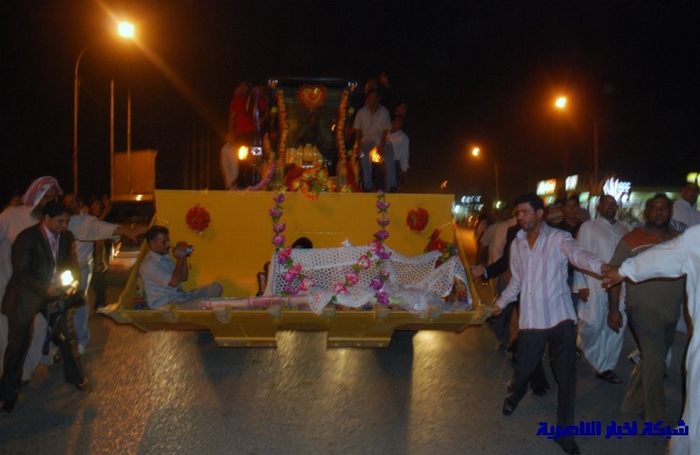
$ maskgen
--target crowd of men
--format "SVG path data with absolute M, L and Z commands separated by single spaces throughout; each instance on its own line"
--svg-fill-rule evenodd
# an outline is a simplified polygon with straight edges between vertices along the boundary
M 700 214 L 697 210 L 698 186 L 687 184 L 674 204 L 665 193 L 658 193 L 646 201 L 643 224 L 633 229 L 617 218 L 618 202 L 611 196 L 600 196 L 595 219 L 587 220 L 575 197 L 563 198 L 557 207 L 545 207 L 543 200 L 532 192 L 515 199 L 514 216 L 481 232 L 479 241 L 493 247 L 488 264 L 471 267 L 474 277 L 501 278 L 493 311 L 498 336 L 504 347 L 513 352 L 514 371 L 502 409 L 504 415 L 512 414 L 529 388 L 537 395 L 545 395 L 549 389 L 542 360 L 546 347 L 558 387 L 557 425 L 564 428 L 574 423 L 576 361 L 579 353 L 587 360 L 597 378 L 615 385 L 622 382 L 614 370 L 620 357 L 624 329 L 629 325 L 641 355 L 632 373 L 622 405 L 623 412 L 650 422 L 672 422 L 666 411 L 663 380 L 685 298 L 691 320 L 700 317 Z M 150 250 L 138 268 L 150 309 L 197 308 L 199 300 L 221 295 L 222 286 L 216 282 L 187 292 L 180 285 L 186 281 L 192 246 L 179 241 L 171 251 L 168 228 L 110 224 L 91 214 L 78 195 L 64 194 L 55 178 L 47 176 L 34 180 L 20 200 L 0 212 L 0 355 L 3 359 L 0 383 L 2 410 L 10 413 L 16 405 L 22 385 L 27 381 L 41 360 L 52 362 L 55 350 L 60 350 L 66 380 L 83 392 L 90 389 L 79 359 L 89 340 L 87 325 L 90 305 L 84 304 L 94 268 L 94 242 L 120 235 L 136 238 L 144 233 Z M 700 341 L 691 337 L 686 357 L 687 389 L 683 418 L 691 436 L 673 440 L 671 452 L 687 454 L 700 452 L 700 413 L 697 389 Z M 568 453 L 580 453 L 573 435 L 567 434 L 555 440 Z M 78 285 L 62 283 L 57 279 L 63 271 L 72 271 Z
M 541 364 L 545 348 L 549 345 L 549 357 L 558 386 L 557 424 L 563 428 L 574 423 L 576 351 L 588 361 L 597 378 L 612 384 L 623 383 L 614 370 L 620 357 L 624 329 L 628 324 L 639 349 L 639 360 L 631 375 L 621 410 L 633 418 L 642 418 L 646 421 L 676 423 L 666 412 L 663 380 L 669 364 L 670 349 L 674 340 L 686 293 L 689 314 L 695 320 L 699 298 L 697 290 L 700 266 L 700 214 L 695 207 L 698 196 L 698 185 L 688 184 L 682 188 L 680 199 L 673 203 L 665 193 L 658 193 L 646 201 L 643 224 L 634 229 L 617 219 L 618 203 L 612 196 L 603 195 L 598 201 L 597 218 L 583 221 L 587 215 L 580 210 L 577 197 L 562 198 L 552 210 L 533 192 L 515 199 L 514 216 L 479 232 L 481 243 L 492 247 L 488 265 L 472 266 L 472 274 L 477 277 L 502 279 L 496 288 L 499 295 L 494 307 L 494 326 L 503 348 L 513 352 L 514 371 L 503 406 L 503 415 L 511 415 L 529 388 L 537 395 L 544 395 L 549 387 Z M 695 453 L 700 452 L 697 381 L 697 341 L 691 338 L 686 361 L 688 390 L 682 418 L 689 427 L 690 437 L 678 439 L 670 446 L 673 453 Z M 568 453 L 580 453 L 572 434 L 555 440 Z
M 29 380 L 39 363 L 51 364 L 60 358 L 64 364 L 66 380 L 82 391 L 89 389 L 79 358 L 89 342 L 88 322 L 90 306 L 85 303 L 91 279 L 97 262 L 94 253 L 95 243 L 121 235 L 135 239 L 145 229 L 141 226 L 123 226 L 103 221 L 105 207 L 100 203 L 91 204 L 92 210 L 76 195 L 64 194 L 56 178 L 45 176 L 35 180 L 20 199 L 7 206 L 0 214 L 0 300 L 2 304 L 0 318 L 0 374 L 0 398 L 4 411 L 11 412 L 16 404 L 21 386 Z M 60 275 L 69 270 L 77 287 L 61 284 Z
M 95 247 L 101 242 L 121 235 L 135 241 L 145 235 L 150 250 L 141 263 L 139 270 L 149 308 L 167 311 L 173 307 L 198 308 L 200 299 L 220 296 L 223 288 L 217 282 L 186 292 L 180 284 L 188 279 L 188 259 L 192 252 L 192 246 L 179 241 L 171 251 L 168 229 L 162 226 L 128 225 L 104 222 L 107 207 L 100 203 L 85 204 L 77 194 L 64 194 L 56 178 L 46 176 L 34 180 L 22 197 L 12 201 L 0 214 L 0 376 L 0 397 L 3 412 L 13 412 L 22 386 L 29 381 L 39 363 L 52 364 L 59 361 L 63 363 L 66 381 L 74 385 L 81 391 L 89 391 L 90 387 L 80 361 L 89 341 L 88 321 L 92 304 L 88 296 L 93 273 L 102 266 L 102 256 L 96 256 Z M 70 272 L 70 279 L 63 283 L 63 272 Z

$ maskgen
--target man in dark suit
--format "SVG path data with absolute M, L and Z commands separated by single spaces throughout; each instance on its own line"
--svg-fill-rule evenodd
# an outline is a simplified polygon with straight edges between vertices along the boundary
M 2 302 L 2 312 L 7 316 L 9 324 L 8 346 L 4 358 L 4 370 L 0 386 L 0 401 L 4 402 L 2 410 L 8 412 L 13 410 L 18 397 L 21 384 L 22 367 L 32 338 L 32 322 L 39 311 L 48 311 L 48 304 L 62 295 L 57 276 L 65 270 L 71 270 L 74 276 L 79 276 L 73 235 L 67 229 L 70 214 L 67 208 L 55 202 L 49 202 L 43 207 L 41 221 L 21 232 L 17 237 L 12 247 L 12 261 L 13 271 Z M 67 381 L 74 384 L 81 390 L 85 390 L 87 386 L 77 352 L 74 334 L 63 328 L 60 345 L 64 363 L 65 376 Z M 73 320 L 67 316 L 66 321 Z

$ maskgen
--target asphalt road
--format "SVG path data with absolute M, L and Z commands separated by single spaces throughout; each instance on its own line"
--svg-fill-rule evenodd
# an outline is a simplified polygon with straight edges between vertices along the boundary
M 86 395 L 63 381 L 61 366 L 41 367 L 23 391 L 14 413 L 0 415 L 0 454 L 28 453 L 107 454 L 157 453 L 178 454 L 206 453 L 225 454 L 418 454 L 507 453 L 552 454 L 563 453 L 555 443 L 536 435 L 540 422 L 554 422 L 556 410 L 555 387 L 544 398 L 528 394 L 511 417 L 501 415 L 501 406 L 512 367 L 506 354 L 496 351 L 497 341 L 488 324 L 458 334 L 441 332 L 397 333 L 388 349 L 327 349 L 324 332 L 279 332 L 278 348 L 218 348 L 208 333 L 164 331 L 144 333 L 97 315 L 91 321 L 92 339 L 83 360 L 94 390 Z M 579 358 L 576 411 L 577 420 L 601 420 L 604 429 L 611 420 L 626 420 L 619 412 L 625 386 L 609 384 L 596 379 L 586 361 Z M 606 439 L 604 435 L 577 439 L 583 453 L 607 454 L 663 454 L 667 442 L 661 437 Z M 669 415 L 679 417 L 681 408 L 680 362 L 684 340 L 679 335 L 673 349 L 673 366 L 666 381 Z M 625 380 L 630 376 L 631 364 L 623 357 L 617 371 Z M 623 354 L 634 348 L 628 333 Z M 550 384 L 555 384 L 547 367 Z M 109 289 L 113 298 L 117 288 Z

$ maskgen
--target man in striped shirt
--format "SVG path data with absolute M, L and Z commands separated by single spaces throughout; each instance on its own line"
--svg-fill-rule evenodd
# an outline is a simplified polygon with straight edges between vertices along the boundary
M 576 317 L 567 282 L 569 262 L 578 267 L 601 275 L 607 268 L 603 261 L 593 254 L 579 247 L 569 233 L 549 226 L 545 222 L 543 200 L 532 192 L 516 198 L 516 219 L 521 228 L 511 246 L 510 257 L 511 281 L 495 304 L 494 315 L 498 314 L 520 294 L 520 308 L 517 361 L 503 406 L 503 415 L 510 415 L 515 409 L 527 390 L 528 380 L 542 358 L 546 345 L 549 344 L 549 355 L 558 385 L 558 401 L 557 424 L 563 427 L 574 424 L 576 337 Z M 580 453 L 573 436 L 564 436 L 555 441 L 568 453 Z

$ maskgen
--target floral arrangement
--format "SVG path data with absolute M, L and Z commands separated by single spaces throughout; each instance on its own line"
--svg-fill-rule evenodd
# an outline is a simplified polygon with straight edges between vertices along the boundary
M 338 118 L 335 129 L 337 150 L 338 151 L 337 174 L 340 176 L 346 177 L 346 156 L 347 154 L 345 144 L 345 127 L 347 111 L 347 106 L 350 92 L 346 88 L 341 94 L 338 110 Z
M 284 100 L 284 91 L 280 89 L 276 91 L 276 95 L 277 113 L 279 125 L 279 133 L 278 152 L 277 157 L 279 161 L 278 166 L 279 169 L 284 169 L 286 146 L 288 131 L 287 115 Z
M 378 270 L 378 276 L 370 281 L 370 286 L 375 292 L 375 297 L 378 304 L 385 306 L 389 304 L 389 295 L 383 287 L 389 275 L 382 269 L 383 263 L 390 258 L 391 253 L 387 251 L 383 242 L 390 236 L 386 228 L 390 223 L 388 212 L 390 204 L 386 202 L 384 193 L 380 192 L 377 196 L 376 206 L 378 211 L 377 223 L 380 228 L 374 235 L 374 239 L 370 242 L 368 251 L 359 257 L 351 269 L 345 276 L 344 281 L 336 283 L 333 288 L 334 295 L 330 302 L 337 302 L 336 295 L 349 293 L 349 289 L 359 283 L 359 272 L 374 267 Z M 304 274 L 301 264 L 294 262 L 291 256 L 292 251 L 291 247 L 284 248 L 286 225 L 280 222 L 283 215 L 283 204 L 285 197 L 283 193 L 278 193 L 273 197 L 274 205 L 269 211 L 273 226 L 273 235 L 272 242 L 275 246 L 277 255 L 276 260 L 278 265 L 284 269 L 283 280 L 285 284 L 280 294 L 284 296 L 290 296 L 309 291 L 314 285 L 313 281 Z
M 326 100 L 327 90 L 325 86 L 321 85 L 316 85 L 304 84 L 297 90 L 297 96 L 302 105 L 308 110 L 312 111 L 324 105 Z
M 359 191 L 359 188 L 356 176 L 358 175 L 356 168 L 356 147 L 353 148 L 351 160 L 349 163 L 347 160 L 347 152 L 345 144 L 345 130 L 347 117 L 352 116 L 354 110 L 352 107 L 348 108 L 348 104 L 350 92 L 347 88 L 341 94 L 338 110 L 338 119 L 335 130 L 336 138 L 336 142 L 338 153 L 337 173 L 340 182 L 348 186 L 353 191 Z
M 384 283 L 388 279 L 388 275 L 382 268 L 382 264 L 391 257 L 391 253 L 386 250 L 384 246 L 384 241 L 389 237 L 389 233 L 386 228 L 390 222 L 387 212 L 390 204 L 385 201 L 385 193 L 378 192 L 376 206 L 378 210 L 379 216 L 377 220 L 380 230 L 374 233 L 374 239 L 370 243 L 370 248 L 368 252 L 360 256 L 351 269 L 345 276 L 344 281 L 336 283 L 333 289 L 334 294 L 348 294 L 350 288 L 356 285 L 359 281 L 359 272 L 368 269 L 373 266 L 378 270 L 378 276 L 370 281 L 370 286 L 375 292 L 375 297 L 378 304 L 385 306 L 389 304 L 389 295 L 384 289 Z M 335 295 L 332 301 L 336 300 Z
M 284 193 L 278 193 L 273 197 L 274 206 L 268 211 L 273 223 L 273 230 L 275 234 L 273 237 L 272 242 L 275 246 L 278 252 L 284 245 L 286 239 L 283 234 L 286 229 L 286 225 L 279 222 L 283 214 L 282 204 L 285 199 Z
M 269 211 L 273 224 L 273 230 L 274 234 L 272 242 L 275 246 L 277 254 L 277 262 L 285 271 L 283 278 L 285 285 L 281 295 L 286 296 L 296 295 L 301 291 L 306 291 L 314 284 L 308 279 L 303 274 L 301 264 L 294 263 L 291 257 L 291 247 L 284 248 L 285 240 L 284 233 L 286 229 L 286 225 L 280 222 L 283 212 L 282 204 L 285 199 L 284 193 L 277 193 L 273 199 L 275 204 Z
M 457 254 L 456 247 L 451 243 L 445 241 L 440 238 L 441 230 L 437 227 L 432 233 L 429 242 L 423 252 L 437 251 L 441 252 L 441 255 L 436 262 L 436 267 L 442 264 L 446 261 L 451 257 Z
M 186 222 L 189 228 L 195 231 L 199 236 L 205 230 L 207 229 L 211 221 L 210 213 L 203 207 L 198 204 L 188 210 L 186 214 Z
M 380 230 L 374 233 L 375 240 L 370 243 L 371 252 L 378 258 L 376 265 L 379 271 L 379 277 L 373 280 L 370 285 L 376 292 L 375 297 L 380 305 L 388 305 L 389 301 L 388 293 L 384 289 L 384 284 L 388 276 L 382 269 L 382 264 L 390 258 L 391 254 L 384 249 L 384 242 L 389 236 L 389 232 L 385 229 L 390 223 L 388 215 L 388 209 L 390 204 L 386 202 L 384 192 L 378 192 L 376 206 L 378 210 L 378 216 L 377 220 Z
M 429 218 L 429 213 L 426 209 L 422 208 L 409 209 L 406 219 L 406 222 L 409 228 L 413 231 L 417 232 L 421 232 L 427 225 Z
M 299 191 L 307 198 L 311 200 L 317 200 L 320 192 L 335 192 L 337 189 L 335 182 L 330 177 L 326 169 L 323 166 L 317 165 L 299 172 L 301 168 L 296 167 L 288 173 L 287 182 L 288 188 L 293 191 Z

